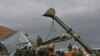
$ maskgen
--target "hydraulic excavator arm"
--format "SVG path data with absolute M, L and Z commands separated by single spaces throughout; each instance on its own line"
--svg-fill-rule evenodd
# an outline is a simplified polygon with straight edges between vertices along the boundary
M 44 42 L 41 42 L 41 45 L 47 45 L 53 43 L 62 42 L 68 40 L 69 40 L 73 37 L 70 37 L 70 36 L 66 34 L 62 34 L 61 36 L 58 36 L 51 39 Z M 32 46 L 35 47 L 39 45 L 37 44 L 35 45 Z M 41 37 L 41 39 L 42 39 L 42 38 Z
M 83 41 L 82 40 L 80 37 L 80 36 L 77 35 L 72 29 L 73 28 L 68 27 L 61 19 L 56 16 L 55 15 L 55 10 L 52 8 L 51 8 L 47 10 L 46 13 L 42 16 L 50 17 L 58 23 L 69 35 L 72 35 L 70 36 L 76 40 L 74 41 L 76 41 L 85 48 L 86 51 L 91 54 L 92 52 L 90 47 Z
M 68 40 L 72 39 L 71 38 L 70 36 L 64 34 L 60 36 L 58 36 L 56 37 L 46 41 L 41 44 L 44 45 L 52 43 L 61 42 Z

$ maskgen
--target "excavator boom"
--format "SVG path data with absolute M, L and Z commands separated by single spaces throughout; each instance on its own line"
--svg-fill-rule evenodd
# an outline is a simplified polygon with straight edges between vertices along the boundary
M 75 39 L 75 41 L 76 41 L 85 48 L 86 51 L 91 54 L 92 53 L 91 48 L 87 45 L 86 44 L 83 40 L 82 42 L 82 38 L 81 40 L 80 36 L 77 35 L 72 29 L 73 28 L 69 28 L 61 19 L 56 16 L 55 15 L 55 10 L 52 8 L 50 8 L 50 10 L 49 8 L 43 16 L 50 17 L 54 20 L 63 28 L 64 28 L 64 29 L 67 33 L 71 35 L 71 37 Z

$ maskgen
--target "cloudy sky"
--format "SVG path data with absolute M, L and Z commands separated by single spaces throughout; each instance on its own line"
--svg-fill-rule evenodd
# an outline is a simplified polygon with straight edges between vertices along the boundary
M 42 16 L 48 8 L 55 8 L 56 12 L 57 17 L 58 16 L 67 24 L 79 35 L 80 35 L 83 40 L 84 38 L 84 41 L 92 47 L 100 47 L 100 43 L 99 39 L 100 41 L 100 35 L 99 37 L 100 33 L 100 0 L 0 0 L 0 25 L 8 27 L 13 29 L 16 30 L 24 32 L 26 32 L 31 36 L 29 37 L 35 40 L 36 39 L 38 34 L 43 37 L 44 41 L 45 39 L 48 34 L 49 33 L 52 22 L 52 19 L 50 18 L 44 17 Z M 51 34 L 49 38 L 57 36 L 62 34 L 66 32 L 55 22 L 55 27 L 53 28 L 54 30 Z M 69 41 L 66 41 L 62 43 L 60 43 L 58 44 L 59 47 L 61 47 L 61 45 L 60 46 L 59 45 L 60 44 L 64 45 L 65 46 L 69 45 L 68 44 L 68 43 L 72 43 L 75 41 L 73 40 Z

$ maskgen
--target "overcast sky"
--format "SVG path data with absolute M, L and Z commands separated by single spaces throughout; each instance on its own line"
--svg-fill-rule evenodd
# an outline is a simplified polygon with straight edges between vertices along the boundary
M 55 8 L 56 12 L 57 17 L 58 16 L 69 26 L 79 35 L 80 35 L 83 40 L 84 38 L 84 41 L 88 44 L 93 47 L 100 47 L 100 35 L 99 37 L 100 33 L 100 0 L 0 0 L 0 25 L 8 27 L 13 29 L 16 30 L 24 32 L 27 32 L 31 37 L 31 38 L 35 40 L 38 37 L 36 37 L 38 34 L 44 38 L 42 39 L 45 39 L 50 30 L 51 25 L 52 23 L 52 19 L 50 18 L 44 17 L 42 16 L 48 8 Z M 55 30 L 51 33 L 50 37 L 51 36 L 50 38 L 54 36 L 54 37 L 62 34 L 66 32 L 55 22 L 55 28 L 52 28 Z M 73 43 L 73 40 L 64 42 L 63 43 L 62 45 L 66 46 L 69 44 L 67 43 Z M 60 48 L 61 46 L 61 45 L 59 46 Z

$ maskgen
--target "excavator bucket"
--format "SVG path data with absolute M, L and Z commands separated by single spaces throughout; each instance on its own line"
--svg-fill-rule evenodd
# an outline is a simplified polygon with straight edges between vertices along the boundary
M 51 17 L 55 16 L 55 10 L 53 8 L 49 8 L 43 16 Z

